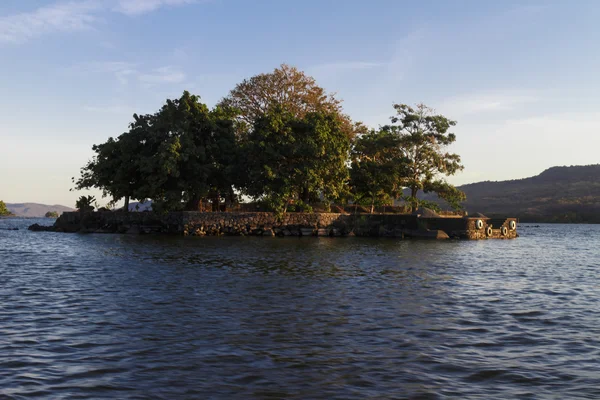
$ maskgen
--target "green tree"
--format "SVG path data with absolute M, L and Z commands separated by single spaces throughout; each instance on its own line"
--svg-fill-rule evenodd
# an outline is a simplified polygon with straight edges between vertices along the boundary
M 8 210 L 8 209 L 4 201 L 0 200 L 0 216 L 9 216 L 13 214 Z
M 335 114 L 309 113 L 301 119 L 283 110 L 279 109 L 257 119 L 248 135 L 248 140 L 242 148 L 246 156 L 245 165 L 248 176 L 248 184 L 245 189 L 246 194 L 257 199 L 263 199 L 277 212 L 284 213 L 292 200 L 307 204 L 310 200 L 322 197 L 326 202 L 337 199 L 346 195 L 348 176 L 347 162 L 350 145 L 349 140 Z
M 406 166 L 407 160 L 400 148 L 400 137 L 387 130 L 372 131 L 359 136 L 355 141 L 351 154 L 352 162 L 350 172 L 350 186 L 356 204 L 370 204 L 372 214 L 375 205 L 389 204 L 402 193 L 402 188 L 399 184 L 406 173 Z
M 111 138 L 105 143 L 92 147 L 97 154 L 81 171 L 81 176 L 76 182 L 76 189 L 95 187 L 103 190 L 103 195 L 112 197 L 114 201 L 124 197 L 127 210 L 129 198 L 142 200 L 153 199 L 153 210 L 162 211 L 183 209 L 197 210 L 199 202 L 210 195 L 233 192 L 231 186 L 234 180 L 231 165 L 235 163 L 236 156 L 235 135 L 232 117 L 218 108 L 212 111 L 195 96 L 186 91 L 179 99 L 168 100 L 159 111 L 153 114 L 140 115 L 134 114 L 134 121 L 130 124 L 129 129 L 115 140 Z
M 136 192 L 136 198 L 152 198 L 154 209 L 172 210 L 184 207 L 189 210 L 197 210 L 201 200 L 212 197 L 218 201 L 222 194 L 230 193 L 233 182 L 231 166 L 235 161 L 236 154 L 234 129 L 232 119 L 218 108 L 212 111 L 195 96 L 186 91 L 180 99 L 168 100 L 161 110 L 149 118 L 149 122 L 144 121 L 140 130 L 145 132 L 146 141 L 141 153 L 140 172 L 146 179 Z
M 434 114 L 433 110 L 420 103 L 414 108 L 404 104 L 395 104 L 396 115 L 391 118 L 392 124 L 382 128 L 383 130 L 397 135 L 399 140 L 399 146 L 406 160 L 406 173 L 400 184 L 410 189 L 410 194 L 406 199 L 410 204 L 414 212 L 419 206 L 418 191 L 433 192 L 456 208 L 466 197 L 463 193 L 445 181 L 443 177 L 452 175 L 463 169 L 459 155 L 447 152 L 446 148 L 456 140 L 456 135 L 448 131 L 457 123 L 441 115 Z
M 56 211 L 48 211 L 45 215 L 46 218 L 58 218 L 59 216 L 58 212 Z
M 95 157 L 84 166 L 77 181 L 73 178 L 76 190 L 80 190 L 94 187 L 103 190 L 103 197 L 111 196 L 113 203 L 124 197 L 125 201 L 124 211 L 128 210 L 129 201 L 137 183 L 142 181 L 138 166 L 140 146 L 135 140 L 135 134 L 130 131 L 115 139 L 111 137 L 104 143 L 97 145 L 93 145 L 92 149 L 96 153 Z

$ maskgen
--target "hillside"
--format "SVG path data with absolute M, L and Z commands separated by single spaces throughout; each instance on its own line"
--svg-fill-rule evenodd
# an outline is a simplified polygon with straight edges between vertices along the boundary
M 494 182 L 488 181 L 459 186 L 467 194 L 467 200 L 464 205 L 466 210 L 472 213 L 478 211 L 488 215 L 494 215 L 515 216 L 524 221 L 539 222 L 589 222 L 600 223 L 600 165 L 589 165 L 587 166 L 552 167 L 533 177 L 516 180 Z
M 56 211 L 60 214 L 66 211 L 73 211 L 75 209 L 60 205 L 49 205 L 34 203 L 7 203 L 6 205 L 9 210 L 10 211 L 17 216 L 26 217 L 44 217 L 48 211 Z

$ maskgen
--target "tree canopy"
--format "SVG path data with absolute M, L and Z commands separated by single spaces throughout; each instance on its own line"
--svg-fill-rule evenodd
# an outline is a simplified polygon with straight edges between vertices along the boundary
M 76 189 L 95 187 L 101 189 L 115 200 L 126 198 L 126 210 L 129 198 L 152 199 L 154 210 L 198 209 L 198 203 L 212 193 L 229 193 L 233 180 L 236 151 L 233 121 L 218 108 L 212 111 L 195 96 L 186 91 L 178 100 L 168 100 L 156 114 L 139 115 L 135 114 L 129 130 L 116 139 L 109 138 L 108 142 L 92 147 L 97 154 L 82 170 L 80 179 L 76 181 Z
M 456 122 L 441 115 L 434 114 L 433 110 L 423 104 L 419 104 L 414 108 L 405 104 L 393 104 L 397 114 L 391 118 L 392 124 L 384 126 L 382 130 L 397 136 L 398 140 L 398 146 L 404 156 L 406 169 L 404 175 L 400 180 L 400 184 L 410 190 L 410 195 L 405 199 L 411 204 L 413 211 L 420 205 L 416 194 L 421 190 L 426 193 L 434 192 L 454 207 L 458 207 L 460 202 L 465 199 L 465 195 L 444 180 L 443 176 L 450 176 L 463 169 L 459 155 L 447 152 L 446 148 L 456 140 L 455 134 L 449 132 L 450 127 L 456 126 Z
M 243 153 L 247 155 L 247 167 L 248 181 L 244 192 L 255 199 L 263 199 L 275 210 L 284 212 L 292 201 L 300 202 L 304 207 L 312 201 L 322 199 L 327 202 L 339 199 L 345 194 L 348 177 L 346 162 L 350 148 L 350 141 L 341 128 L 339 120 L 332 114 L 313 112 L 307 114 L 301 119 L 281 109 L 277 109 L 257 119 L 242 149 Z
M 134 115 L 128 130 L 117 137 L 93 146 L 94 156 L 82 169 L 78 179 L 73 178 L 76 189 L 98 188 L 114 202 L 124 198 L 127 211 L 129 199 L 152 200 L 154 211 L 199 210 L 204 202 L 211 201 L 216 210 L 223 199 L 231 205 L 241 194 L 262 202 L 273 210 L 284 213 L 292 203 L 296 209 L 310 209 L 312 204 L 345 203 L 350 197 L 357 203 L 375 205 L 393 203 L 407 187 L 411 194 L 404 199 L 415 208 L 420 204 L 416 194 L 419 190 L 436 193 L 454 207 L 459 207 L 465 195 L 443 179 L 463 169 L 459 156 L 446 150 L 457 138 L 449 131 L 456 123 L 421 104 L 414 107 L 395 103 L 396 114 L 388 125 L 369 131 L 343 113 L 340 101 L 320 87 L 313 78 L 285 64 L 269 73 L 256 75 L 240 83 L 212 110 L 197 97 L 186 91 L 177 99 L 169 100 L 154 114 Z
M 356 139 L 352 151 L 352 160 L 350 172 L 351 179 L 350 184 L 355 202 L 359 204 L 365 203 L 370 204 L 372 213 L 375 205 L 389 204 L 402 193 L 401 181 L 405 175 L 407 161 L 400 147 L 400 137 L 387 130 L 372 130 Z
M 316 84 L 315 79 L 294 67 L 284 64 L 269 73 L 261 73 L 241 82 L 220 102 L 220 106 L 232 111 L 238 121 L 238 133 L 244 134 L 253 127 L 257 120 L 279 110 L 289 114 L 295 118 L 301 119 L 310 113 L 322 113 L 335 116 L 341 128 L 349 138 L 353 137 L 356 131 L 361 129 L 361 125 L 354 124 L 349 117 L 343 113 L 342 102 L 331 93 L 327 93 L 325 89 Z

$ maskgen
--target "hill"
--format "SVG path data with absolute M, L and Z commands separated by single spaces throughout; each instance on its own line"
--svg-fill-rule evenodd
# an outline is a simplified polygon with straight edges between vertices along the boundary
M 481 212 L 489 216 L 499 215 L 506 216 L 515 216 L 526 222 L 587 222 L 600 223 L 600 165 L 587 165 L 589 166 L 552 167 L 535 176 L 523 179 L 504 181 L 487 181 L 465 185 L 458 187 L 467 194 L 467 200 L 464 204 L 465 209 L 471 213 L 476 212 Z
M 9 211 L 10 211 L 17 216 L 26 217 L 44 217 L 48 211 L 56 211 L 60 214 L 66 211 L 73 211 L 75 209 L 60 205 L 49 205 L 34 203 L 7 203 L 6 205 Z

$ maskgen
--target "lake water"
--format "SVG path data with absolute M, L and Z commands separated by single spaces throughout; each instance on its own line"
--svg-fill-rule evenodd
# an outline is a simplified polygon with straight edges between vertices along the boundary
M 458 398 L 463 399 L 517 398 L 554 399 L 600 399 L 600 225 L 559 225 L 519 226 L 520 238 L 508 241 L 422 241 L 352 238 L 197 238 L 113 235 L 89 235 L 27 232 L 26 227 L 36 222 L 50 224 L 50 220 L 0 219 L 0 398 L 74 399 L 78 398 L 351 399 L 413 398 L 428 399 Z

